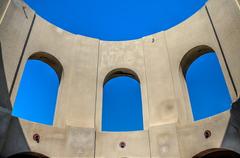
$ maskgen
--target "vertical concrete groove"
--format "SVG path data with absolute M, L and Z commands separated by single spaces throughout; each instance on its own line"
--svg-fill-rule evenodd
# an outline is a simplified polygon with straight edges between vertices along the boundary
M 14 76 L 11 87 L 10 88 L 9 96 L 13 95 L 12 94 L 12 93 L 16 80 L 19 70 L 21 64 L 25 51 L 26 48 L 29 40 L 30 34 L 31 34 L 34 23 L 35 22 L 36 14 L 34 14 L 34 16 L 30 26 L 30 28 L 27 35 L 24 45 L 22 50 L 21 55 L 19 59 L 19 60 Z
M 96 127 L 96 110 L 97 106 L 96 108 L 97 104 L 97 97 L 98 83 L 98 76 L 99 62 L 100 54 L 99 56 L 100 52 L 100 40 L 98 40 L 98 46 L 97 61 L 97 70 L 96 79 L 96 83 L 95 98 L 95 103 L 94 118 L 94 124 L 95 132 L 94 147 L 94 158 L 95 158 L 96 154 L 96 136 L 97 132 Z
M 11 1 L 12 0 L 9 0 L 4 11 L 3 12 L 2 16 L 0 18 L 0 24 L 1 24 L 3 20 L 8 9 L 10 5 Z
M 169 65 L 171 76 L 172 82 L 174 93 L 174 97 L 177 98 L 175 86 L 173 75 L 171 63 L 169 51 L 168 44 L 165 32 L 164 33 L 164 38 L 167 52 L 168 56 Z M 182 153 L 181 155 L 181 150 L 179 150 L 180 146 L 180 144 L 178 140 L 178 133 L 176 128 L 176 133 L 177 141 L 176 139 L 178 146 L 178 151 L 181 157 Z M 178 122 L 178 118 L 177 116 L 177 120 Z
M 173 87 L 172 86 L 174 93 L 174 97 L 177 98 L 175 84 L 173 76 L 172 67 L 170 57 L 169 51 L 168 44 L 165 32 L 164 31 L 164 36 L 165 44 L 167 52 L 168 60 L 170 71 L 172 83 Z M 178 118 L 177 119 L 178 121 Z
M 148 113 L 149 113 L 150 109 L 149 99 L 148 88 L 148 80 L 146 70 L 146 62 L 145 55 L 144 42 L 142 38 L 142 47 L 144 62 L 144 70 L 146 81 L 146 89 L 147 97 L 148 109 Z M 148 130 L 147 128 L 148 134 L 149 149 L 149 152 L 150 158 L 152 158 L 151 144 L 150 135 L 150 118 L 149 114 L 148 115 Z
M 235 95 L 238 96 L 238 94 L 237 89 L 232 76 L 230 69 L 225 56 L 220 40 L 215 27 L 212 20 L 211 16 L 207 7 L 206 5 L 205 7 L 206 11 L 210 21 L 212 28 L 214 32 L 215 38 L 216 36 L 217 42 L 218 44 L 222 55 L 224 60 L 224 62 L 226 66 L 231 82 L 234 89 Z
M 26 18 L 27 20 L 28 18 L 28 16 L 25 9 L 25 6 L 23 6 L 22 9 Z

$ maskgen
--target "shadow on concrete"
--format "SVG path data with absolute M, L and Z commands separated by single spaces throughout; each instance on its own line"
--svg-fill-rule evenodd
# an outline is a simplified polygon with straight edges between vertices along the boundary
M 0 88 L 0 95 L 1 97 L 0 102 L 0 106 L 3 108 L 10 110 L 12 109 L 11 103 L 9 98 L 10 98 L 8 89 L 6 77 L 5 73 L 3 59 L 2 54 L 2 50 L 1 41 L 0 44 L 0 83 L 1 81 Z
M 21 126 L 19 122 L 18 118 L 12 117 L 11 118 L 8 128 L 6 136 L 6 139 L 4 145 L 2 149 L 1 155 L 4 157 L 6 157 L 15 154 L 23 152 L 30 152 L 30 148 L 25 137 Z
M 222 143 L 221 147 L 224 148 L 232 150 L 236 152 L 240 153 L 240 100 L 239 100 L 234 103 L 233 102 L 232 108 L 230 112 L 231 115 L 229 121 L 226 132 L 225 133 Z
M 2 46 L 0 41 L 0 157 L 6 157 L 6 156 L 25 151 L 29 151 L 30 149 L 27 142 L 25 137 L 21 126 L 18 119 L 14 117 L 11 116 L 12 106 L 8 89 L 6 76 L 5 73 L 3 60 L 2 53 Z
M 48 158 L 48 157 L 42 154 L 34 152 L 21 152 L 23 153 L 19 153 L 8 157 L 9 158 L 24 158 L 22 157 L 27 158 Z

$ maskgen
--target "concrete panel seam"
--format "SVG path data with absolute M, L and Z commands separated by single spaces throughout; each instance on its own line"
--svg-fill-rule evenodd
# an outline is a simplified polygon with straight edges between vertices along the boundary
M 9 0 L 4 11 L 0 20 L 0 26 L 2 22 L 9 7 L 11 2 L 11 0 Z
M 96 73 L 97 73 L 96 76 L 96 82 L 95 97 L 95 102 L 94 117 L 94 124 L 95 132 L 94 147 L 94 158 L 95 158 L 96 154 L 96 134 L 97 136 L 96 127 L 96 112 L 97 100 L 97 96 L 98 82 L 98 74 L 99 76 L 98 70 L 99 66 L 99 62 L 100 54 L 99 56 L 100 48 L 100 40 L 98 40 L 98 45 L 97 60 L 97 65 L 96 70 L 97 68 Z
M 36 15 L 35 13 L 32 21 L 32 22 L 30 26 L 30 28 L 27 35 L 23 48 L 21 54 L 17 67 L 16 71 L 15 72 L 12 84 L 10 88 L 9 96 L 13 95 L 12 94 L 12 93 L 16 80 L 20 67 L 25 51 L 29 40 L 30 34 L 31 34 L 34 23 L 36 16 Z
M 172 69 L 172 64 L 171 63 L 169 51 L 167 39 L 165 32 L 163 33 L 164 35 L 164 39 L 166 43 L 165 42 L 168 57 L 169 65 L 171 76 L 172 81 L 173 85 L 173 87 L 172 87 L 174 91 L 174 97 L 177 98 L 176 93 L 175 94 L 176 90 L 174 85 L 174 81 Z
M 220 41 L 216 30 L 212 20 L 211 16 L 207 7 L 206 5 L 205 8 L 210 21 L 212 28 L 214 32 L 215 38 L 216 36 L 217 42 L 218 44 L 222 55 L 224 60 L 224 62 L 226 66 L 231 82 L 234 89 L 235 95 L 238 96 L 238 94 L 237 89 L 232 76 L 230 69 L 225 56 L 222 46 Z
M 174 78 L 173 77 L 172 66 L 170 58 L 169 50 L 168 45 L 166 34 L 164 32 L 164 38 L 166 43 L 166 47 L 168 56 L 169 64 L 171 76 L 173 85 L 174 85 Z M 181 155 L 181 150 L 179 150 L 180 148 L 180 144 L 178 140 L 180 139 L 178 139 L 179 137 L 177 133 L 177 128 L 176 131 L 176 135 L 178 147 L 178 151 L 181 157 L 182 153 Z M 175 86 L 173 86 L 174 93 L 174 97 L 177 98 L 176 93 L 176 91 Z M 177 119 L 178 121 L 178 118 Z
M 145 59 L 146 61 L 145 57 L 144 44 L 143 39 L 142 42 L 142 48 L 144 61 L 144 65 L 145 69 L 144 68 L 145 73 L 144 71 L 145 75 L 146 81 L 146 87 L 147 91 L 146 89 L 147 96 L 148 110 L 149 108 L 148 113 L 150 109 L 149 105 L 150 107 L 149 100 L 148 85 L 148 80 L 146 72 L 146 63 Z M 150 135 L 150 127 L 148 124 L 148 129 L 147 130 L 148 136 L 149 150 L 150 158 L 152 158 L 152 154 L 151 156 L 152 152 L 151 150 Z M 150 118 L 149 116 L 148 123 L 149 125 L 150 122 Z

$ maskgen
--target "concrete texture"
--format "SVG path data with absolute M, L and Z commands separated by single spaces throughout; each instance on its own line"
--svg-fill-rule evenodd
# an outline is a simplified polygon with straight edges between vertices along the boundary
M 142 99 L 143 117 L 144 129 L 148 129 L 148 106 L 147 97 L 146 78 L 144 62 L 144 58 L 142 42 L 140 41 L 136 41 L 132 40 L 134 41 L 124 42 L 113 42 L 101 41 L 100 44 L 99 52 L 98 75 L 97 91 L 96 110 L 96 129 L 97 131 L 101 131 L 101 125 L 102 103 L 102 99 L 103 85 L 106 75 L 113 70 L 121 68 L 126 68 L 131 70 L 136 73 L 140 81 Z
M 217 3 L 212 0 L 210 0 L 208 4 L 207 5 L 210 14 L 219 38 L 219 40 L 222 46 L 223 52 L 225 53 L 226 59 L 230 69 L 234 82 L 236 86 L 238 97 L 239 99 L 240 93 L 240 72 L 235 68 L 240 66 L 239 60 L 240 56 L 238 43 L 239 45 L 240 38 L 239 33 L 240 35 L 240 14 L 239 7 L 236 6 L 236 1 L 234 1 L 222 0 Z M 220 7 L 222 6 L 227 6 L 225 7 Z
M 97 133 L 96 140 L 96 150 L 95 157 L 98 158 L 109 158 L 116 157 L 121 158 L 126 157 L 141 158 L 145 158 L 150 156 L 149 142 L 148 135 L 148 131 L 139 131 L 141 132 L 113 133 L 103 133 L 101 132 Z M 123 148 L 121 148 L 120 145 L 121 142 L 123 142 L 127 145 Z
M 9 3 L 10 5 L 10 0 L 1 0 L 0 3 L 0 25 L 2 21 L 5 16 L 5 14 L 8 8 Z
M 8 0 L 2 0 L 0 4 L 0 17 L 2 21 L 0 25 L 0 96 L 5 99 L 0 99 L 0 155 L 4 157 L 23 152 L 32 152 L 41 153 L 50 157 L 110 158 L 114 157 L 121 158 L 190 158 L 203 151 L 213 148 L 226 148 L 240 153 L 239 147 L 240 143 L 239 126 L 239 109 L 237 104 L 233 104 L 233 109 L 203 120 L 194 122 L 183 72 L 186 68 L 187 64 L 199 54 L 214 50 L 219 60 L 233 103 L 240 97 L 240 77 L 239 64 L 240 57 L 239 53 L 240 47 L 240 9 L 238 0 L 211 0 L 195 14 L 180 24 L 168 30 L 139 39 L 130 41 L 115 42 L 103 41 L 72 34 L 54 26 L 37 15 L 25 4 L 21 1 L 11 1 L 10 6 L 6 5 Z M 24 68 L 26 62 L 30 56 L 37 52 L 43 52 L 51 54 L 60 62 L 63 68 L 57 101 L 54 123 L 52 127 L 23 120 L 19 118 L 15 118 L 10 115 Z M 144 131 L 124 132 L 105 132 L 101 129 L 103 85 L 107 74 L 116 69 L 127 69 L 133 71 L 139 79 L 141 87 L 144 127 Z M 40 134 L 40 143 L 33 140 L 33 134 Z M 207 129 L 211 131 L 211 137 L 205 138 L 204 133 Z M 120 142 L 127 144 L 124 148 L 119 147 Z

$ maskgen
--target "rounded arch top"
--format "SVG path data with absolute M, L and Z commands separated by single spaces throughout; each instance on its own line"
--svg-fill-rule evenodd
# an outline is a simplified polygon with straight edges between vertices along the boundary
M 47 64 L 51 67 L 53 68 L 56 73 L 60 82 L 63 70 L 63 67 L 60 61 L 54 56 L 48 53 L 44 52 L 35 52 L 37 53 L 33 53 L 31 56 L 30 55 L 28 59 L 31 60 L 39 60 Z
M 189 50 L 183 57 L 180 63 L 180 66 L 182 70 L 184 76 L 185 76 L 188 69 L 191 64 L 199 57 L 207 53 L 214 53 L 214 50 L 210 47 L 206 45 L 199 45 L 201 46 L 197 46 Z
M 116 69 L 115 69 L 109 72 L 106 76 L 104 80 L 103 85 L 104 85 L 110 80 L 116 77 L 122 76 L 126 76 L 134 79 L 140 83 L 140 80 L 137 74 L 137 72 L 136 74 L 133 70 L 126 68 L 118 68 Z

